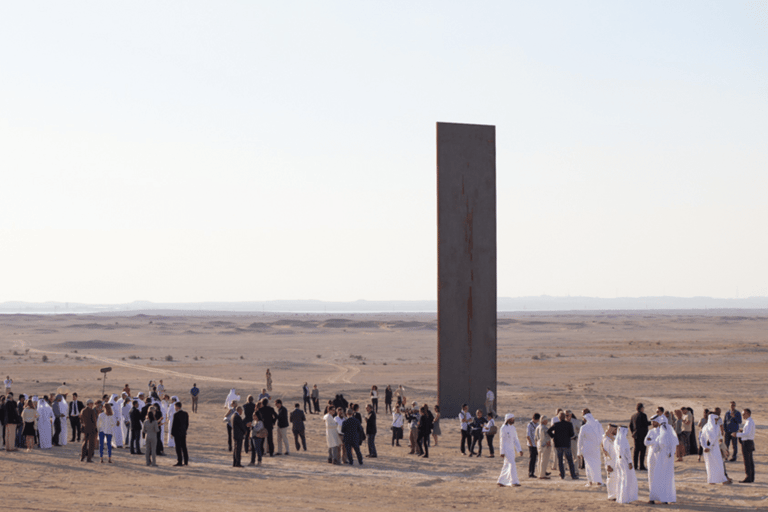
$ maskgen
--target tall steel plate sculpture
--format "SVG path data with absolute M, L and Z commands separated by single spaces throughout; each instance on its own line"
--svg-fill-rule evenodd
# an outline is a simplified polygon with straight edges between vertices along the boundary
M 450 417 L 457 415 L 462 404 L 468 403 L 473 411 L 483 405 L 488 387 L 496 394 L 497 372 L 497 302 L 496 243 L 495 126 L 446 123 L 437 123 L 438 275 L 438 399 L 443 415 Z

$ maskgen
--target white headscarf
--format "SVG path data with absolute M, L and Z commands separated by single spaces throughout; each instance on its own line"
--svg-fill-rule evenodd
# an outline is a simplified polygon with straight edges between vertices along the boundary
M 616 438 L 614 442 L 614 448 L 616 452 L 617 457 L 624 453 L 631 453 L 630 448 L 629 442 L 627 438 L 627 434 L 628 430 L 626 426 L 619 426 Z
M 593 417 L 591 413 L 587 413 L 584 417 L 587 423 L 582 427 L 581 431 L 583 432 L 585 428 L 598 440 L 602 438 L 603 432 L 602 428 L 599 422 Z
M 658 442 L 662 456 L 672 457 L 675 453 L 676 447 L 679 443 L 678 442 L 677 436 L 673 429 L 668 424 L 664 424 L 659 427 L 660 431 Z
M 231 405 L 232 401 L 240 401 L 240 396 L 235 393 L 235 388 L 232 388 L 230 391 L 228 396 L 225 402 L 225 406 L 228 407 Z
M 719 426 L 717 422 L 718 416 L 714 414 L 710 414 L 708 419 L 708 423 L 702 428 L 701 433 L 702 438 L 709 442 L 709 448 L 711 448 L 719 446 L 719 437 L 720 433 Z
M 505 415 L 505 422 L 511 419 L 515 418 L 515 415 L 513 413 L 509 413 Z

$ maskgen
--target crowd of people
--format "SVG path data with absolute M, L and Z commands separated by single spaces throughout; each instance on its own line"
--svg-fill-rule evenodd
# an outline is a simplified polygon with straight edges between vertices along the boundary
M 82 442 L 80 457 L 81 462 L 92 463 L 97 449 L 101 463 L 112 463 L 112 449 L 130 448 L 130 454 L 145 455 L 147 465 L 156 466 L 156 457 L 165 455 L 164 446 L 175 448 L 178 466 L 188 465 L 189 459 L 186 439 L 190 419 L 178 397 L 166 395 L 162 380 L 157 384 L 150 380 L 147 393 L 140 392 L 133 398 L 128 383 L 120 394 L 104 395 L 98 400 L 88 399 L 84 404 L 79 398 L 77 393 L 70 394 L 65 384 L 52 393 L 41 396 L 20 394 L 17 401 L 11 388 L 13 382 L 8 376 L 5 382 L 6 394 L 0 397 L 0 420 L 3 432 L 3 445 L 6 451 L 31 450 L 36 446 L 44 450 L 76 442 Z M 196 412 L 196 399 L 200 391 L 195 385 L 190 391 Z
M 647 472 L 650 503 L 676 503 L 675 463 L 693 455 L 705 463 L 708 484 L 732 484 L 724 463 L 736 461 L 740 446 L 746 475 L 742 483 L 755 482 L 754 453 L 755 426 L 750 408 L 739 411 L 733 401 L 724 415 L 719 407 L 707 408 L 698 423 L 690 406 L 670 411 L 659 405 L 649 419 L 641 402 L 626 425 L 609 424 L 604 428 L 588 409 L 583 409 L 581 420 L 570 410 L 558 408 L 552 418 L 535 412 L 525 428 L 529 478 L 550 479 L 553 471 L 576 480 L 586 478 L 586 486 L 604 486 L 608 499 L 626 504 L 638 500 L 637 472 Z M 156 465 L 156 456 L 165 456 L 165 447 L 175 447 L 178 467 L 189 463 L 186 441 L 189 419 L 178 396 L 168 396 L 162 381 L 149 381 L 148 391 L 134 394 L 127 383 L 120 395 L 103 395 L 101 399 L 82 401 L 64 385 L 46 396 L 14 396 L 12 378 L 5 378 L 6 395 L 0 396 L 0 419 L 3 429 L 3 444 L 7 451 L 46 449 L 81 441 L 80 461 L 93 463 L 97 446 L 100 462 L 112 463 L 112 449 L 127 448 L 132 454 L 145 456 L 146 465 Z M 328 401 L 320 413 L 319 389 L 303 384 L 304 403 L 294 402 L 291 412 L 280 398 L 273 403 L 267 386 L 256 398 L 249 394 L 243 404 L 233 388 L 225 401 L 228 448 L 232 453 L 234 467 L 242 467 L 242 451 L 250 455 L 250 466 L 261 465 L 264 456 L 289 456 L 292 444 L 297 451 L 307 450 L 306 414 L 322 414 L 330 464 L 363 464 L 362 444 L 367 443 L 367 457 L 376 458 L 378 387 L 372 386 L 368 404 L 349 403 L 341 393 Z M 494 439 L 498 433 L 502 470 L 497 482 L 499 486 L 520 486 L 515 459 L 524 454 L 515 426 L 515 415 L 509 412 L 498 426 L 491 389 L 485 397 L 485 410 L 470 411 L 466 403 L 458 413 L 459 450 L 462 454 L 481 457 L 484 441 L 490 458 L 495 457 Z M 429 447 L 437 445 L 441 430 L 440 406 L 406 402 L 405 388 L 387 386 L 383 395 L 393 447 L 400 447 L 407 425 L 409 454 L 429 459 Z M 195 413 L 200 392 L 195 384 L 189 392 Z
M 561 479 L 566 477 L 566 463 L 571 479 L 580 480 L 579 469 L 584 469 L 587 486 L 605 486 L 608 499 L 622 503 L 638 501 L 637 472 L 647 472 L 649 491 L 649 503 L 676 503 L 675 472 L 674 464 L 683 460 L 684 456 L 698 456 L 698 462 L 704 458 L 708 483 L 729 485 L 734 481 L 727 476 L 725 461 L 734 462 L 741 444 L 746 477 L 740 483 L 753 483 L 755 478 L 753 460 L 755 427 L 750 408 L 738 411 L 732 401 L 723 419 L 721 408 L 705 409 L 698 437 L 695 433 L 693 409 L 688 407 L 670 412 L 659 406 L 652 417 L 648 418 L 643 404 L 639 403 L 627 426 L 609 424 L 606 429 L 594 418 L 589 409 L 583 409 L 581 421 L 569 410 L 558 409 L 551 421 L 545 416 L 535 412 L 526 429 L 526 437 L 529 453 L 528 478 L 550 479 L 548 468 L 558 472 Z M 501 456 L 506 458 L 498 482 L 499 486 L 520 485 L 514 462 L 515 455 L 523 453 L 514 426 L 514 414 L 507 414 L 501 430 Z M 460 414 L 460 423 L 463 430 L 468 422 L 465 406 Z M 549 467 L 553 447 L 556 455 L 556 466 Z M 466 435 L 462 435 L 461 448 L 463 453 Z M 605 484 L 602 479 L 603 466 L 607 476 Z M 634 444 L 630 448 L 630 436 Z

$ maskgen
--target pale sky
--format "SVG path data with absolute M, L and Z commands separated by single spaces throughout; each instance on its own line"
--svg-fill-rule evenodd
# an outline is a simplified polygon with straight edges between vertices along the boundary
M 193 2 L 170 2 L 0 2 L 0 300 L 112 303 L 137 300 L 189 302 L 292 299 L 347 300 L 435 299 L 436 295 L 436 195 L 435 122 L 495 124 L 497 140 L 498 296 L 562 295 L 603 297 L 664 295 L 729 297 L 768 296 L 768 1 L 418 2 Z

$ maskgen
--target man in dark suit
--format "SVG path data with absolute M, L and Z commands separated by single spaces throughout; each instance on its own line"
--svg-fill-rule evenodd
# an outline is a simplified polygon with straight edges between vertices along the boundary
M 256 407 L 253 395 L 248 395 L 246 403 L 243 407 L 244 415 L 244 420 L 246 424 L 251 424 L 253 421 L 253 417 Z M 245 436 L 244 444 L 245 454 L 249 453 L 250 437 L 250 429 L 248 429 Z
M 16 440 L 18 425 L 22 423 L 21 418 L 18 412 L 18 405 L 14 398 L 13 393 L 8 392 L 5 404 L 5 431 L 6 451 L 17 451 L 16 444 Z
M 83 409 L 80 415 L 81 429 L 83 436 L 83 441 L 81 453 L 81 462 L 87 459 L 87 462 L 93 462 L 92 458 L 96 447 L 97 433 L 97 414 L 94 408 L 94 401 L 89 399 L 86 404 L 86 408 Z
M 177 456 L 177 462 L 176 466 L 188 465 L 188 453 L 187 449 L 186 436 L 189 424 L 189 417 L 187 413 L 182 410 L 182 405 L 180 401 L 175 402 L 175 410 L 171 430 L 171 434 L 174 438 L 175 448 Z
M 649 422 L 647 416 L 644 412 L 644 407 L 642 403 L 638 403 L 636 407 L 637 412 L 631 417 L 629 428 L 632 434 L 634 440 L 633 463 L 634 467 L 642 471 L 646 471 L 645 465 L 646 449 L 644 441 L 648 433 Z
M 129 414 L 131 434 L 130 443 L 130 453 L 135 454 L 142 455 L 140 448 L 141 433 L 143 424 L 142 419 L 142 413 L 138 406 L 139 406 L 139 401 L 134 400 Z
M 262 406 L 259 412 L 263 423 L 267 431 L 267 437 L 268 451 L 270 456 L 273 456 L 274 450 L 273 429 L 278 417 L 274 409 L 269 404 L 269 399 L 265 398 L 262 401 Z
M 368 445 L 368 453 L 367 457 L 374 458 L 378 457 L 375 445 L 375 438 L 377 433 L 376 416 L 373 406 L 369 404 L 366 407 L 366 414 L 365 418 L 366 424 L 365 429 Z
M 241 465 L 241 454 L 244 440 L 247 428 L 242 417 L 243 412 L 243 408 L 239 406 L 236 410 L 236 413 L 232 415 L 232 431 L 234 443 L 233 456 L 233 467 L 245 467 Z
M 347 418 L 343 421 L 341 431 L 342 429 L 343 442 L 349 464 L 353 465 L 353 449 L 356 454 L 359 464 L 363 465 L 363 458 L 360 449 L 360 444 L 364 434 L 362 426 L 360 422 L 354 415 L 352 409 L 347 410 Z
M 80 422 L 79 414 L 85 407 L 83 403 L 79 401 L 77 393 L 73 393 L 72 400 L 69 405 L 68 415 L 72 431 L 72 438 L 70 442 L 80 441 L 81 437 Z

